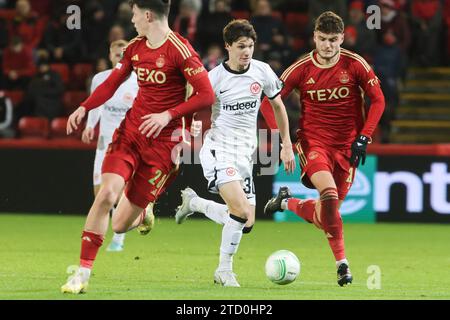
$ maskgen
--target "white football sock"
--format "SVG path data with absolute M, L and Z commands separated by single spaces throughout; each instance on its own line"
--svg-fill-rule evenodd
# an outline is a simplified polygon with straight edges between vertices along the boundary
M 283 199 L 281 202 L 281 209 L 283 210 L 287 210 L 288 208 L 288 199 Z
M 346 258 L 338 261 L 336 261 L 336 267 L 338 268 L 342 263 L 346 263 L 348 267 L 349 265 L 349 263 L 347 259 Z
M 114 233 L 112 240 L 112 241 L 121 245 L 123 245 L 124 240 L 125 236 L 125 233 Z
M 199 212 L 204 214 L 210 219 L 219 224 L 224 225 L 226 221 L 229 216 L 227 206 L 223 204 L 217 203 L 213 201 L 204 199 L 200 197 L 196 197 L 191 200 L 189 206 L 192 211 Z
M 232 270 L 233 255 L 237 252 L 242 235 L 242 230 L 245 226 L 245 222 L 240 222 L 234 219 L 231 215 L 226 221 L 223 227 L 222 234 L 222 239 L 221 243 L 220 250 L 219 270 Z

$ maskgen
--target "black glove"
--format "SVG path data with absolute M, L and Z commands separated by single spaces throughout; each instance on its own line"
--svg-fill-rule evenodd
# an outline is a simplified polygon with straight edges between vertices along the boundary
M 352 144 L 351 146 L 351 150 L 352 152 L 350 160 L 350 164 L 356 166 L 354 167 L 358 167 L 361 160 L 361 164 L 364 165 L 365 163 L 367 144 L 369 143 L 370 139 L 364 135 L 360 135 Z

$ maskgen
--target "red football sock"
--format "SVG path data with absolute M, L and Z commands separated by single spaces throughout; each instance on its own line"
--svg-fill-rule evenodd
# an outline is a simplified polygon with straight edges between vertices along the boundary
M 320 195 L 321 207 L 321 220 L 324 230 L 329 242 L 330 247 L 335 257 L 336 261 L 340 260 L 345 259 L 345 253 L 343 233 L 343 229 L 342 220 L 339 213 L 338 208 L 339 203 L 337 189 L 335 188 L 327 188 L 322 191 Z
M 87 231 L 83 231 L 82 236 L 81 250 L 80 257 L 80 266 L 91 269 L 99 249 L 103 242 L 104 235 L 102 235 Z
M 287 203 L 288 205 L 288 210 L 292 211 L 293 212 L 298 216 L 310 223 L 314 223 L 314 219 L 315 205 L 316 201 L 312 199 L 305 200 L 294 198 L 289 198 Z

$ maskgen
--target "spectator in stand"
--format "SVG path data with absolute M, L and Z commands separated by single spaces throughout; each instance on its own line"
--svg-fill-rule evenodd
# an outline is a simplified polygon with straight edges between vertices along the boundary
M 399 96 L 398 94 L 399 88 L 398 84 L 401 76 L 401 63 L 402 55 L 400 47 L 393 32 L 386 32 L 383 37 L 383 41 L 377 48 L 374 54 L 374 68 L 380 80 L 382 90 L 385 97 L 385 110 L 380 120 L 381 138 L 381 143 L 388 143 L 391 125 L 391 121 L 395 119 L 395 111 L 399 104 Z
M 82 24 L 83 25 L 82 32 L 83 42 L 85 46 L 87 60 L 92 62 L 101 57 L 106 57 L 109 49 L 108 34 L 110 27 L 110 23 L 107 18 L 101 3 L 95 0 L 93 1 L 89 1 L 83 12 L 83 17 L 86 17 Z
M 86 80 L 86 92 L 89 92 L 91 87 L 92 81 L 93 76 L 96 74 L 111 68 L 111 67 L 110 63 L 108 59 L 101 57 L 103 58 L 98 58 L 94 64 L 93 63 L 94 70 L 93 74 L 90 75 Z
M 346 25 L 348 26 L 345 26 L 344 37 L 343 47 L 344 47 L 349 50 L 354 52 L 359 53 L 357 49 L 356 50 L 356 45 L 358 37 L 358 33 L 355 26 L 350 25 Z
M 317 17 L 321 14 L 326 11 L 331 11 L 335 13 L 341 17 L 345 23 L 347 20 L 347 15 L 348 11 L 347 0 L 316 0 L 312 1 L 309 1 L 308 12 L 309 17 L 310 21 L 309 31 L 313 31 L 314 27 L 314 23 Z
M 224 53 L 221 46 L 215 43 L 212 43 L 208 48 L 205 56 L 202 61 L 206 70 L 209 71 L 211 70 L 223 62 L 224 58 Z
M 40 17 L 47 16 L 48 16 L 51 11 L 52 4 L 52 0 L 43 0 L 35 1 L 31 0 L 31 3 L 32 11 L 36 12 Z
M 250 1 L 248 0 L 231 0 L 230 3 L 230 7 L 232 11 L 250 11 L 251 7 L 250 6 Z
M 49 120 L 64 115 L 64 110 L 62 102 L 62 98 L 64 91 L 63 81 L 58 73 L 50 69 L 48 60 L 42 59 L 38 61 L 38 72 L 31 81 L 25 93 L 23 101 L 21 105 L 19 105 L 17 113 L 18 118 L 27 115 L 47 117 Z
M 78 61 L 82 52 L 80 49 L 82 46 L 82 37 L 81 30 L 74 29 L 70 30 L 66 27 L 66 22 L 69 16 L 66 12 L 65 8 L 63 8 L 58 12 L 57 12 L 47 26 L 44 33 L 40 48 L 41 48 L 47 51 L 51 62 L 59 62 L 74 63 Z
M 7 89 L 22 89 L 26 87 L 35 72 L 35 66 L 33 60 L 32 49 L 25 46 L 20 36 L 13 36 L 10 45 L 4 50 L 2 71 L 3 71 L 3 86 Z
M 413 0 L 411 6 L 412 30 L 413 38 L 413 45 L 414 49 L 412 51 L 413 55 L 412 59 L 414 64 L 422 66 L 433 66 L 440 65 L 442 56 L 441 53 L 441 37 L 443 30 L 442 6 L 439 0 Z
M 212 12 L 206 10 L 205 14 L 201 16 L 198 20 L 198 30 L 197 43 L 201 51 L 205 52 L 208 46 L 215 44 L 222 46 L 223 44 L 223 34 L 222 29 L 234 18 L 231 16 L 230 9 L 225 0 L 218 0 L 214 2 L 214 8 Z
M 372 55 L 377 45 L 377 41 L 375 32 L 367 28 L 365 14 L 365 9 L 363 1 L 359 0 L 354 0 L 356 1 L 351 2 L 349 6 L 348 23 L 346 29 L 346 36 L 344 41 L 348 44 L 347 37 L 347 28 L 349 28 L 350 32 L 355 38 L 355 42 L 353 48 L 347 48 L 350 50 L 354 51 L 362 56 L 370 63 L 372 62 Z M 350 27 L 354 27 L 353 31 Z
M 102 40 L 97 46 L 96 52 L 96 56 L 98 56 L 95 60 L 97 61 L 101 58 L 108 57 L 109 53 L 109 44 L 115 41 L 122 40 L 126 39 L 125 38 L 125 32 L 122 26 L 118 25 L 113 25 L 109 31 L 108 34 L 107 38 L 103 39 Z
M 272 69 L 278 77 L 282 77 L 281 76 L 285 68 L 282 62 L 282 57 L 280 53 L 276 51 L 273 51 L 269 53 L 267 57 L 266 62 Z
M 4 91 L 0 91 L 0 138 L 12 138 L 15 136 L 15 132 L 12 127 L 13 119 L 13 106 L 10 98 L 6 97 Z
M 411 34 L 409 24 L 406 16 L 397 9 L 397 5 L 394 0 L 379 0 L 379 4 L 381 8 L 381 29 L 377 33 L 377 43 L 381 45 L 384 41 L 384 33 L 391 33 L 394 35 L 402 53 L 401 72 L 402 78 L 405 77 L 407 65 L 408 65 L 409 51 L 411 44 Z
M 287 42 L 286 33 L 283 23 L 281 20 L 272 16 L 272 8 L 270 2 L 267 0 L 258 0 L 255 5 L 255 7 L 251 17 L 250 22 L 253 26 L 258 36 L 258 38 L 255 44 L 257 50 L 255 50 L 255 56 L 259 58 L 258 51 L 262 54 L 263 61 L 269 52 L 276 49 L 279 49 L 286 46 Z
M 173 31 L 178 33 L 185 38 L 189 40 L 189 42 L 194 43 L 196 38 L 197 28 L 197 22 L 199 14 L 201 10 L 202 4 L 201 0 L 181 0 L 179 7 L 179 11 L 173 23 Z
M 9 27 L 9 34 L 10 38 L 13 36 L 20 36 L 23 40 L 24 45 L 32 49 L 36 48 L 39 44 L 41 40 L 44 22 L 36 13 L 31 10 L 30 2 L 27 0 L 18 0 L 16 3 L 16 14 L 12 21 L 10 22 Z
M 118 25 L 122 27 L 124 32 L 124 38 L 122 39 L 130 40 L 137 36 L 137 34 L 133 25 L 131 22 L 131 19 L 133 14 L 130 5 L 125 1 L 120 4 L 118 10 L 116 18 L 114 25 Z

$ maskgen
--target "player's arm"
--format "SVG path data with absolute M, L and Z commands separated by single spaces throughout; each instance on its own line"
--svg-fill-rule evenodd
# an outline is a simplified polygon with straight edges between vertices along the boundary
M 366 121 L 362 130 L 351 146 L 352 154 L 350 160 L 350 164 L 358 168 L 360 161 L 363 166 L 365 163 L 367 144 L 371 142 L 373 133 L 383 113 L 385 106 L 385 101 L 383 93 L 381 89 L 379 80 L 371 68 L 368 72 L 364 70 L 362 65 L 357 65 L 359 77 L 360 85 L 370 99 L 371 103 L 369 109 Z
M 101 107 L 93 109 L 89 111 L 85 129 L 83 131 L 81 138 L 83 142 L 88 144 L 89 143 L 94 139 L 95 131 L 95 127 L 99 121 L 100 120 L 101 112 L 103 106 L 101 106 Z
M 85 129 L 83 130 L 81 138 L 82 141 L 87 144 L 91 142 L 93 139 L 95 134 L 94 129 L 98 122 L 99 122 L 103 105 L 98 108 L 93 109 L 88 112 L 88 116 Z M 98 86 L 99 85 L 98 80 L 98 75 L 96 75 L 92 80 L 90 91 L 92 93 Z
M 207 74 L 207 73 L 198 57 L 194 56 L 185 60 L 183 72 L 186 79 L 192 86 L 193 93 L 189 99 L 175 107 L 161 113 L 145 115 L 141 118 L 144 120 L 139 129 L 143 135 L 148 137 L 153 136 L 155 139 L 166 125 L 172 120 L 177 119 L 189 114 L 192 114 L 204 108 L 210 107 L 215 102 L 215 95 Z
M 287 75 L 287 71 L 292 67 L 290 67 L 282 74 L 281 79 L 283 82 L 283 87 L 280 94 L 282 100 L 288 96 L 297 85 L 299 80 L 297 78 L 299 73 L 295 72 L 292 72 Z M 277 123 L 273 109 L 271 104 L 269 101 L 268 97 L 265 97 L 261 105 L 260 110 L 266 122 L 270 129 L 275 130 L 273 129 L 278 129 Z
M 86 112 L 102 105 L 112 97 L 117 89 L 124 80 L 128 77 L 132 70 L 131 59 L 125 54 L 121 61 L 116 66 L 106 80 L 96 88 L 92 94 L 84 101 L 80 105 L 69 117 L 67 124 L 67 134 L 71 134 L 75 130 L 77 130 L 80 123 L 85 116 Z
M 292 143 L 290 138 L 288 117 L 285 106 L 282 100 L 281 95 L 284 84 L 277 76 L 267 63 L 266 65 L 265 64 L 266 69 L 264 73 L 263 88 L 264 92 L 271 107 L 275 120 L 275 121 L 280 133 L 282 142 L 282 147 L 280 155 L 280 159 L 283 161 L 286 173 L 292 173 L 295 169 L 295 159 L 292 147 Z

